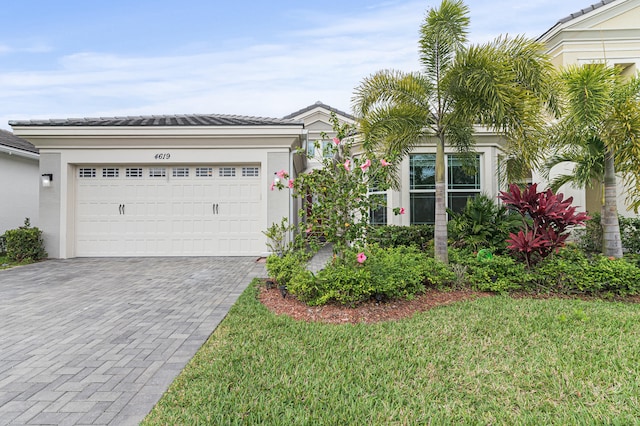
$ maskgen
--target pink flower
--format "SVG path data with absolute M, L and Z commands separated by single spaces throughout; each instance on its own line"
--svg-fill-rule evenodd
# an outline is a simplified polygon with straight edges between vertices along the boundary
M 312 226 L 311 226 L 307 228 L 306 231 L 307 234 L 312 232 Z
M 403 215 L 404 213 L 405 215 L 405 208 L 403 207 L 401 207 L 399 211 L 399 214 Z
M 339 138 L 335 137 L 334 136 L 333 141 L 335 145 L 339 145 L 341 141 L 340 140 Z
M 363 252 L 359 252 L 357 256 L 357 262 L 361 264 L 365 262 L 367 258 L 367 257 Z
M 287 178 L 288 176 L 288 174 L 284 169 L 277 172 L 276 171 L 276 175 L 280 178 Z
M 392 164 L 388 162 L 384 159 L 381 159 L 380 162 L 383 167 L 385 167 L 390 165 Z
M 291 188 L 295 187 L 294 186 L 294 181 L 290 179 L 289 179 L 288 183 L 288 187 Z
M 360 167 L 363 172 L 367 170 L 371 165 L 371 162 L 368 158 Z
M 270 186 L 270 190 L 273 191 L 275 187 L 275 183 L 273 181 Z
M 350 171 L 351 162 L 348 158 L 344 163 L 344 167 L 346 171 Z

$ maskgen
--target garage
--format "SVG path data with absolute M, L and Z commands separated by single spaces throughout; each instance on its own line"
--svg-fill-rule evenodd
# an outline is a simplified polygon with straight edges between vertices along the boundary
M 46 250 L 50 258 L 96 257 L 239 256 L 261 257 L 270 253 L 264 232 L 271 224 L 280 222 L 283 217 L 294 218 L 298 207 L 288 191 L 270 191 L 275 171 L 288 170 L 293 178 L 307 166 L 298 152 L 306 142 L 307 132 L 302 120 L 215 114 L 176 115 L 82 118 L 11 121 L 14 133 L 34 144 L 40 151 L 39 172 L 43 177 L 39 192 L 39 227 L 42 231 Z
M 143 166 L 139 165 L 105 166 L 80 165 L 76 167 L 76 212 L 75 216 L 76 256 L 234 256 L 261 252 L 263 243 L 261 238 L 260 217 L 262 199 L 260 188 L 260 167 L 256 165 L 224 165 L 201 164 L 197 165 L 183 165 Z

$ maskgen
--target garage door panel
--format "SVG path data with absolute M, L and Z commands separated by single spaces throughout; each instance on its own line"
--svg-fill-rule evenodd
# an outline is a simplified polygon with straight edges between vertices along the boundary
M 196 169 L 201 166 L 180 167 L 175 178 L 171 167 L 166 167 L 166 176 L 157 177 L 159 168 L 152 173 L 150 167 L 130 166 L 120 166 L 118 172 L 109 171 L 111 177 L 102 177 L 102 167 L 95 167 L 94 175 L 86 173 L 91 178 L 82 178 L 77 174 L 76 197 L 76 256 L 153 256 L 216 255 L 256 255 L 263 251 L 259 216 L 261 212 L 261 183 L 259 177 L 232 176 L 228 169 L 223 177 L 214 167 L 204 167 L 204 172 L 197 174 Z M 88 171 L 92 168 L 80 166 Z

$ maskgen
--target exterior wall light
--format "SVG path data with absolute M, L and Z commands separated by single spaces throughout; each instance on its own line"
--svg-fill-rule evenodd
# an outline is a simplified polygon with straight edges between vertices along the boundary
M 42 187 L 50 187 L 53 180 L 53 175 L 50 173 L 46 174 L 42 174 L 41 179 Z

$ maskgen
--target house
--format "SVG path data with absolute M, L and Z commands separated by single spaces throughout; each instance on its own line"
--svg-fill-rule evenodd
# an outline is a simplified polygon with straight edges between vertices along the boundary
M 61 258 L 92 256 L 158 256 L 261 255 L 266 251 L 263 229 L 292 212 L 290 198 L 286 192 L 268 191 L 275 171 L 286 169 L 296 173 L 295 167 L 304 167 L 304 163 L 295 161 L 293 152 L 307 140 L 303 122 L 279 119 L 223 115 L 179 115 L 162 116 L 20 121 L 10 122 L 16 134 L 32 142 L 40 151 L 39 173 L 50 177 L 49 186 L 40 186 L 40 211 L 39 222 L 50 258 Z
M 59 258 L 90 256 L 258 256 L 266 254 L 266 241 L 262 231 L 285 216 L 295 223 L 300 205 L 285 191 L 270 191 L 275 172 L 285 169 L 293 176 L 316 167 L 326 145 L 333 136 L 330 118 L 332 112 L 343 122 L 354 123 L 354 117 L 319 101 L 281 119 L 222 115 L 185 115 L 14 121 L 10 123 L 16 135 L 29 141 L 39 149 L 40 160 L 38 176 L 46 176 L 49 185 L 39 187 L 40 207 L 39 226 L 43 231 L 49 256 Z M 625 66 L 628 73 L 635 73 L 640 56 L 640 30 L 634 22 L 640 22 L 640 0 L 605 0 L 561 20 L 541 36 L 557 66 L 605 60 Z M 433 223 L 435 200 L 435 142 L 427 140 L 401 162 L 401 190 L 385 191 L 388 208 L 375 212 L 374 223 L 402 225 Z M 469 197 L 481 193 L 495 197 L 501 188 L 498 163 L 504 141 L 491 130 L 476 128 L 476 171 L 469 174 L 453 149 L 447 150 L 446 198 L 448 207 L 454 210 L 462 208 Z M 574 196 L 575 204 L 592 209 L 598 199 L 597 192 L 564 188 L 565 194 Z M 295 153 L 300 147 L 311 154 L 309 161 Z M 405 207 L 406 215 L 393 215 L 395 207 Z
M 553 64 L 559 69 L 572 65 L 579 65 L 591 63 L 605 63 L 621 67 L 625 76 L 635 76 L 640 69 L 640 0 L 603 0 L 588 7 L 561 19 L 538 39 L 547 46 Z M 579 205 L 591 212 L 600 212 L 603 190 L 602 185 L 596 183 L 593 188 L 577 189 L 566 186 L 559 191 L 574 197 L 574 204 Z M 634 212 L 627 209 L 623 196 L 618 198 L 618 212 L 626 216 L 635 216 Z M 551 176 L 572 172 L 569 167 L 556 167 Z M 619 194 L 625 193 L 620 178 L 618 178 Z M 535 181 L 544 181 L 540 176 L 534 176 Z
M 5 130 L 0 130 L 0 180 L 3 184 L 0 194 L 0 236 L 7 230 L 14 229 L 24 224 L 25 218 L 29 218 L 32 225 L 38 225 L 38 196 L 40 177 L 38 164 L 39 160 L 38 149 L 31 143 Z

